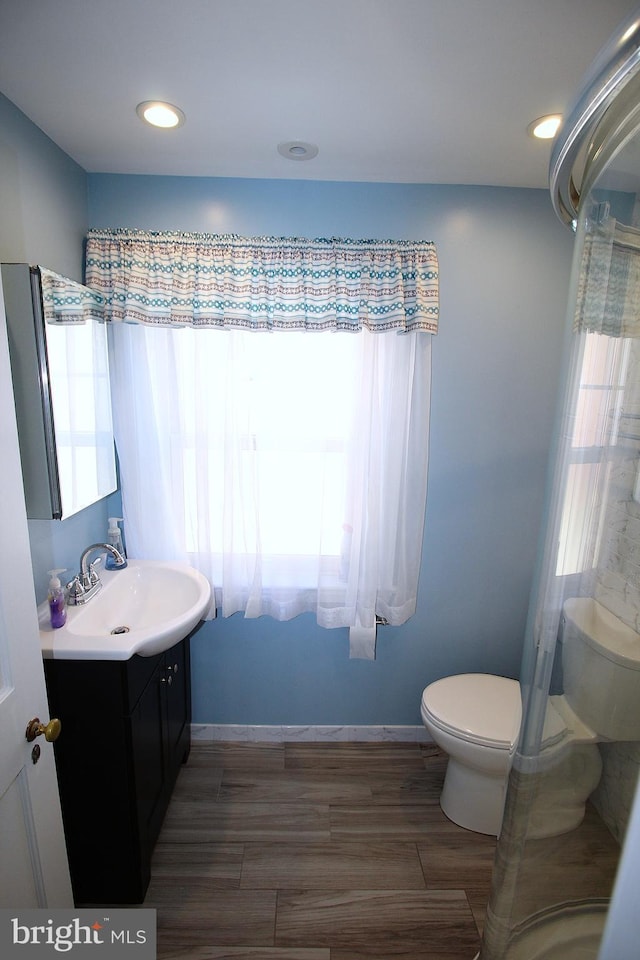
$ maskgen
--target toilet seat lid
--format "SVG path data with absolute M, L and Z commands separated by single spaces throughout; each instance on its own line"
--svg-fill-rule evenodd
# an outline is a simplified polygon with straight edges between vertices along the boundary
M 463 674 L 443 678 L 431 684 L 424 690 L 422 700 L 423 706 L 436 725 L 453 735 L 474 743 L 495 748 L 511 750 L 517 741 L 521 722 L 521 700 L 519 682 L 510 679 L 486 674 Z

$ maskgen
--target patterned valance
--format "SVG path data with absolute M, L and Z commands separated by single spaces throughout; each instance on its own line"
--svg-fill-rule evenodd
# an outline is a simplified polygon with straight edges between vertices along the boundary
M 612 337 L 640 338 L 640 230 L 618 223 L 612 216 L 602 222 L 591 224 L 585 235 L 578 283 L 574 330 L 600 333 Z
M 40 275 L 44 317 L 46 322 L 54 325 L 83 323 L 90 319 L 104 321 L 104 303 L 101 296 L 84 286 L 43 267 L 38 267 Z
M 439 310 L 437 253 L 433 242 L 326 239 L 244 238 L 232 235 L 95 229 L 88 233 L 86 257 L 86 282 L 105 298 L 107 320 L 159 325 L 173 324 L 223 328 L 303 330 L 388 330 L 437 332 Z

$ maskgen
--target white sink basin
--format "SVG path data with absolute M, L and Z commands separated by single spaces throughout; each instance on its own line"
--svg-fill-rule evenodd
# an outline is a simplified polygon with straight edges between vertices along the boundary
M 102 590 L 84 605 L 67 606 L 67 622 L 62 628 L 54 629 L 50 627 L 48 605 L 44 604 L 39 609 L 41 648 L 44 657 L 49 659 L 126 660 L 136 654 L 147 657 L 163 652 L 187 635 L 198 623 L 210 603 L 211 589 L 206 577 L 187 565 L 130 559 L 125 570 L 101 571 Z

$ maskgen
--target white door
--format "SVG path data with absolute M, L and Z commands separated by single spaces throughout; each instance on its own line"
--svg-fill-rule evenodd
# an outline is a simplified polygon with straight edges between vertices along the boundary
M 74 907 L 63 832 L 52 743 L 41 734 L 31 743 L 26 741 L 26 727 L 36 716 L 45 725 L 49 719 L 39 639 L 36 608 L 10 371 L 6 325 L 0 278 L 0 787 L 0 908 Z

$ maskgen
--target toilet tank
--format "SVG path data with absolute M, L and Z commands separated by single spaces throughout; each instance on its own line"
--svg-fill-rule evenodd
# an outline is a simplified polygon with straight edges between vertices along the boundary
M 595 733 L 606 739 L 626 741 L 640 740 L 640 635 L 621 621 L 593 598 L 571 598 L 566 600 L 563 608 L 564 618 L 561 640 L 565 697 L 575 712 Z

